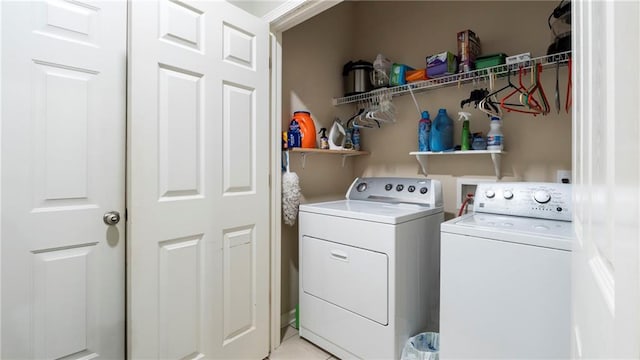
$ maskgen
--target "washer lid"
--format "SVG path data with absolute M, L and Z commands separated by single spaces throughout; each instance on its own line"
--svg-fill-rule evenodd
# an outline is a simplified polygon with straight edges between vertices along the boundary
M 472 236 L 476 237 L 557 249 L 571 251 L 574 238 L 574 231 L 572 222 L 493 214 L 473 213 L 444 222 L 441 226 L 442 233 L 449 233 Z
M 300 212 L 314 213 L 319 214 L 376 222 L 391 224 L 398 224 L 419 218 L 442 212 L 442 207 L 432 207 L 429 205 L 422 205 L 402 203 L 390 203 L 356 200 L 340 200 L 327 202 L 308 204 L 301 204 L 299 208 Z

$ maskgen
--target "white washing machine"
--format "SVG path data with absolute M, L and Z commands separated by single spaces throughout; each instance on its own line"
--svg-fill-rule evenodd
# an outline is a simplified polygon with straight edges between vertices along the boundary
M 571 206 L 571 188 L 569 184 L 549 183 L 481 183 L 477 187 L 474 199 L 474 212 L 442 223 L 441 251 L 440 356 L 441 360 L 468 358 L 513 359 L 570 358 L 570 338 L 571 250 L 574 237 Z
M 438 331 L 440 224 L 444 221 L 441 184 L 437 180 L 402 178 L 380 178 L 357 178 L 349 188 L 345 200 L 301 205 L 299 214 L 300 314 L 299 335 L 342 359 L 356 358 L 367 359 L 399 359 L 406 340 L 421 331 Z

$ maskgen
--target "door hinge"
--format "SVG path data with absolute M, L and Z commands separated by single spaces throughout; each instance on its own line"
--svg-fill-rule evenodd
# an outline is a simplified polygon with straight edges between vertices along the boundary
M 126 207 L 124 213 L 124 218 L 125 222 L 128 221 L 128 210 Z

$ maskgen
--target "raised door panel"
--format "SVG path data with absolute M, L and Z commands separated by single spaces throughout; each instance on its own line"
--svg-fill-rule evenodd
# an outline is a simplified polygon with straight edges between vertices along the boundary
M 202 295 L 203 276 L 202 271 L 202 235 L 198 235 L 179 239 L 159 242 L 159 258 L 158 262 L 159 276 L 159 341 L 160 346 L 159 357 L 165 359 L 181 359 L 186 358 L 193 359 L 202 357 L 202 325 L 204 317 Z
M 172 1 L 162 1 L 159 3 L 160 7 L 160 37 L 165 41 L 191 49 L 203 52 L 204 31 L 203 14 L 202 10 L 184 3 L 170 0 Z
M 223 94 L 223 144 L 224 191 L 225 195 L 242 192 L 255 191 L 255 149 L 253 144 L 255 136 L 254 132 L 256 119 L 255 112 L 254 89 L 244 87 L 232 84 L 225 83 Z
M 88 134 L 90 123 L 96 119 L 90 115 L 96 110 L 91 101 L 96 95 L 95 83 L 98 72 L 92 70 L 69 68 L 61 65 L 35 61 L 33 79 L 34 83 L 35 133 L 35 156 L 34 163 L 36 183 L 34 189 L 36 208 L 56 208 L 72 206 L 89 206 L 89 144 Z
M 224 296 L 224 310 L 223 314 L 224 332 L 224 341 L 225 345 L 247 332 L 255 329 L 255 306 L 256 296 L 255 241 L 253 228 L 249 227 L 231 230 L 225 233 L 224 238 L 223 278 L 224 282 L 223 292 Z
M 226 22 L 223 25 L 223 34 L 224 38 L 223 43 L 223 58 L 227 63 L 235 64 L 253 71 L 256 71 L 256 35 Z
M 59 0 L 51 0 L 34 3 L 34 14 L 35 21 L 34 32 L 49 37 L 94 46 L 98 46 L 98 39 L 100 15 L 101 10 L 97 3 L 83 2 L 75 2 Z
M 159 69 L 159 125 L 159 168 L 160 198 L 164 200 L 180 197 L 190 197 L 202 195 L 203 173 L 203 128 L 204 124 L 203 99 L 204 80 L 200 74 L 161 65 Z
M 33 304 L 34 324 L 34 353 L 36 358 L 62 358 L 81 353 L 85 355 L 93 354 L 95 357 L 96 343 L 91 344 L 87 341 L 95 336 L 90 333 L 95 332 L 98 324 L 95 314 L 90 311 L 96 308 L 96 300 L 91 289 L 100 280 L 95 278 L 96 270 L 95 243 L 89 245 L 67 249 L 55 249 L 38 251 L 33 253 L 34 279 L 34 300 Z

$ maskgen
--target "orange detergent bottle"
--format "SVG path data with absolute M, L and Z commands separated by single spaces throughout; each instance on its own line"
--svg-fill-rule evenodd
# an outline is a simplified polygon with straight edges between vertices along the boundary
M 292 119 L 297 121 L 300 127 L 300 131 L 302 139 L 302 148 L 316 148 L 316 130 L 314 122 L 310 115 L 310 113 L 306 111 L 295 111 Z

